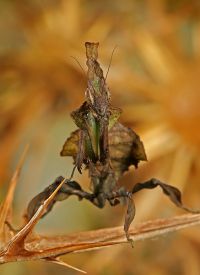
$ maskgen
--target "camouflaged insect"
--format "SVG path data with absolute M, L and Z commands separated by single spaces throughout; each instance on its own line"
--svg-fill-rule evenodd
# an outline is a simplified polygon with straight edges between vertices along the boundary
M 71 115 L 78 129 L 72 133 L 65 143 L 61 152 L 61 156 L 68 156 L 73 157 L 75 166 L 80 173 L 83 166 L 89 171 L 89 176 L 91 180 L 90 185 L 93 192 L 88 192 L 84 191 L 79 183 L 71 180 L 66 180 L 46 210 L 46 214 L 51 210 L 56 201 L 66 200 L 70 195 L 76 195 L 80 199 L 86 199 L 98 207 L 103 208 L 107 200 L 112 207 L 125 200 L 128 206 L 125 218 L 124 228 L 127 240 L 131 240 L 128 233 L 129 227 L 135 215 L 135 207 L 132 198 L 133 194 L 145 188 L 150 189 L 160 186 L 165 194 L 179 207 L 190 212 L 196 212 L 182 205 L 180 191 L 176 188 L 170 185 L 163 183 L 156 179 L 151 179 L 143 183 L 138 183 L 128 192 L 124 187 L 118 188 L 118 182 L 123 173 L 128 170 L 132 164 L 137 168 L 139 162 L 147 160 L 143 144 L 138 135 L 131 129 L 124 126 L 118 121 L 121 113 L 120 109 L 112 106 L 110 102 L 110 92 L 107 86 L 102 70 L 98 61 L 98 49 L 99 43 L 95 43 L 85 42 L 88 72 L 87 73 L 87 88 L 85 94 L 85 100 L 79 108 L 71 113 Z M 41 205 L 64 179 L 61 175 L 47 188 L 32 199 L 27 208 L 27 218 L 30 219 Z

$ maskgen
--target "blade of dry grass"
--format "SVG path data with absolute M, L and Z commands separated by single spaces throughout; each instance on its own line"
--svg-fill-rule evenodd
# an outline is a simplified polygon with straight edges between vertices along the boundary
M 16 169 L 11 179 L 7 193 L 5 200 L 2 203 L 0 209 L 0 242 L 4 243 L 5 241 L 5 223 L 7 219 L 10 212 L 12 212 L 12 205 L 14 193 L 16 187 L 20 174 L 25 158 L 29 147 L 29 145 L 28 144 L 25 148 L 19 161 Z

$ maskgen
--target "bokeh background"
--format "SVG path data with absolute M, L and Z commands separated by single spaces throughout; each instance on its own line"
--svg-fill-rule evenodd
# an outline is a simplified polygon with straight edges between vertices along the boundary
M 139 134 L 144 143 L 148 159 L 148 163 L 141 163 L 137 172 L 132 167 L 120 182 L 128 188 L 139 181 L 146 180 L 151 177 L 156 177 L 177 187 L 183 192 L 184 202 L 193 207 L 200 207 L 200 129 L 200 0 L 114 0 L 93 1 L 89 0 L 0 0 L 0 7 L 0 184 L 0 196 L 2 200 L 6 192 L 9 180 L 24 146 L 30 142 L 30 148 L 17 189 L 14 204 L 14 226 L 19 227 L 22 222 L 22 216 L 29 200 L 60 175 L 70 175 L 73 161 L 69 158 L 60 158 L 59 153 L 65 140 L 75 128 L 69 113 L 83 102 L 86 85 L 86 76 L 71 56 L 75 57 L 85 69 L 84 41 L 100 41 L 99 60 L 106 73 L 112 50 L 117 46 L 107 80 L 111 92 L 113 105 L 120 107 L 124 111 L 120 120 Z M 145 274 L 168 275 L 200 275 L 200 245 L 199 228 L 192 228 L 160 238 L 135 244 L 135 248 L 131 249 L 129 245 L 122 245 L 97 251 L 65 256 L 63 260 L 85 270 L 94 275 L 126 274 L 141 275 Z M 87 202 L 78 202 L 76 198 L 71 198 L 67 201 L 57 204 L 53 210 L 37 227 L 37 231 L 43 234 L 63 234 L 70 232 L 122 225 L 125 209 L 122 205 L 115 208 L 107 206 L 102 211 Z M 159 190 L 142 191 L 135 197 L 137 214 L 134 223 L 160 217 L 169 217 L 183 213 L 170 203 Z M 44 274 L 76 274 L 76 272 L 55 265 L 38 262 L 8 264 L 0 267 L 1 275 Z M 81 176 L 76 173 L 75 177 L 86 190 L 90 186 L 86 172 Z

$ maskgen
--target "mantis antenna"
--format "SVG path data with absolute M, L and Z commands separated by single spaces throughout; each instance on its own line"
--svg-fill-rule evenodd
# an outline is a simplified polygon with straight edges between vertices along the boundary
M 69 56 L 72 58 L 73 58 L 81 69 L 84 75 L 86 75 L 86 74 L 82 66 L 78 60 L 78 59 L 73 56 Z
M 106 82 L 108 74 L 111 66 L 113 55 L 115 51 L 118 46 L 116 45 L 113 49 L 111 55 L 108 68 L 106 73 L 105 80 Z

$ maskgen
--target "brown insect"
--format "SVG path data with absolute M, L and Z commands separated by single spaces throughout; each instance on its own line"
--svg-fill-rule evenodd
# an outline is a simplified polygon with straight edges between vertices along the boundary
M 147 160 L 143 144 L 139 137 L 133 130 L 122 125 L 118 120 L 121 113 L 120 109 L 112 106 L 110 102 L 110 92 L 107 86 L 102 70 L 98 61 L 98 49 L 99 43 L 95 43 L 85 42 L 88 72 L 87 75 L 88 82 L 85 94 L 85 100 L 79 108 L 71 113 L 73 119 L 78 128 L 75 132 L 71 133 L 70 137 L 66 141 L 61 152 L 61 156 L 69 156 L 73 157 L 75 165 L 70 179 L 65 181 L 46 211 L 45 215 L 51 210 L 55 202 L 67 199 L 70 195 L 76 195 L 80 200 L 85 199 L 89 201 L 99 208 L 103 208 L 107 200 L 112 207 L 125 200 L 128 205 L 125 217 L 124 230 L 127 238 L 130 242 L 128 231 L 129 227 L 135 215 L 135 208 L 133 200 L 133 195 L 137 192 L 143 189 L 152 189 L 158 186 L 162 188 L 163 192 L 168 196 L 175 205 L 189 212 L 197 212 L 186 207 L 182 204 L 180 191 L 176 188 L 170 185 L 164 183 L 154 178 L 142 183 L 137 183 L 132 189 L 127 191 L 124 187 L 118 188 L 117 184 L 124 172 L 128 170 L 132 164 L 137 168 L 139 162 Z M 37 210 L 39 206 L 43 203 L 62 181 L 64 179 L 61 175 L 49 186 L 45 190 L 34 197 L 30 202 L 27 209 L 27 216 L 29 220 Z M 80 184 L 72 180 L 74 170 L 77 169 L 80 173 L 83 166 L 88 170 L 91 183 L 92 192 L 87 192 L 83 190 Z

